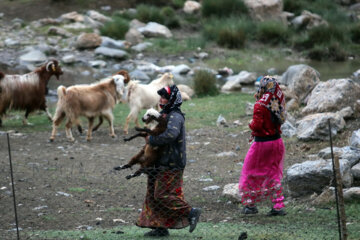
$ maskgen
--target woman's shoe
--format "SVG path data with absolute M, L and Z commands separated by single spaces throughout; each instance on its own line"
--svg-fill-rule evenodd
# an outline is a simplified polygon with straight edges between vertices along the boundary
M 256 206 L 251 207 L 247 206 L 246 206 L 242 209 L 242 213 L 245 214 L 254 214 L 258 213 L 258 210 Z
M 189 232 L 192 233 L 195 229 L 199 220 L 201 213 L 201 209 L 197 208 L 192 208 L 189 215 L 189 226 L 190 224 Z
M 267 213 L 267 216 L 282 216 L 286 215 L 286 213 L 284 209 L 283 208 L 278 210 L 277 210 L 273 208 L 272 208 L 270 212 Z
M 164 228 L 156 228 L 144 234 L 145 237 L 162 237 L 169 236 L 169 232 L 168 229 Z

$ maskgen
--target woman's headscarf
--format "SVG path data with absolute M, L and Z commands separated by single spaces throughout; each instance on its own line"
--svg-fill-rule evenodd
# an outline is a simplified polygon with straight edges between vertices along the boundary
M 277 120 L 279 124 L 283 124 L 284 123 L 286 118 L 285 101 L 284 95 L 277 82 L 275 78 L 271 76 L 265 76 L 260 80 L 260 84 L 256 94 L 255 95 L 257 101 L 256 104 L 260 104 L 264 106 L 269 110 L 271 111 L 272 115 L 275 115 Z
M 157 91 L 157 92 L 160 96 L 165 98 L 168 99 L 168 103 L 165 105 L 160 105 L 160 106 L 162 109 L 161 113 L 167 114 L 175 110 L 180 112 L 181 113 L 182 113 L 180 107 L 182 103 L 182 98 L 180 92 L 175 84 L 171 86 L 167 86 Z

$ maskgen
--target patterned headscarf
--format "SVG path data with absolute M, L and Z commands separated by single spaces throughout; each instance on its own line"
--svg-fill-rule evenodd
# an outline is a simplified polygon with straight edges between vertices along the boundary
M 173 85 L 169 87 L 165 87 L 161 89 L 157 92 L 159 95 L 168 99 L 168 103 L 166 105 L 160 106 L 162 109 L 161 113 L 167 114 L 171 112 L 172 111 L 176 110 L 183 114 L 181 111 L 180 107 L 182 103 L 182 99 L 181 94 L 176 85 Z
M 283 93 L 279 86 L 279 85 L 274 77 L 270 76 L 265 76 L 260 80 L 260 84 L 256 94 L 255 95 L 257 101 L 256 104 L 260 104 L 264 106 L 269 110 L 271 111 L 273 115 L 275 115 L 279 124 L 283 124 L 285 121 L 286 117 L 285 102 L 285 98 Z

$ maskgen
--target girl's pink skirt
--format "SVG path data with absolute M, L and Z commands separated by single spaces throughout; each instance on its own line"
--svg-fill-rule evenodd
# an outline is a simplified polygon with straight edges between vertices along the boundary
M 256 205 L 254 204 L 269 197 L 275 205 L 274 208 L 279 209 L 284 207 L 283 202 L 284 196 L 283 198 L 282 191 L 281 180 L 283 176 L 283 164 L 285 153 L 285 147 L 281 138 L 273 141 L 259 142 L 253 142 L 245 158 L 244 163 L 239 181 L 239 188 L 241 199 L 243 205 Z

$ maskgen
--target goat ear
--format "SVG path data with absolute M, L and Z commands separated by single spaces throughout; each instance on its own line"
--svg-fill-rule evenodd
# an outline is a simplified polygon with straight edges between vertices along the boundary
M 127 71 L 123 70 L 119 71 L 117 74 L 125 76 L 124 77 L 124 84 L 126 84 L 130 81 L 130 77 Z

